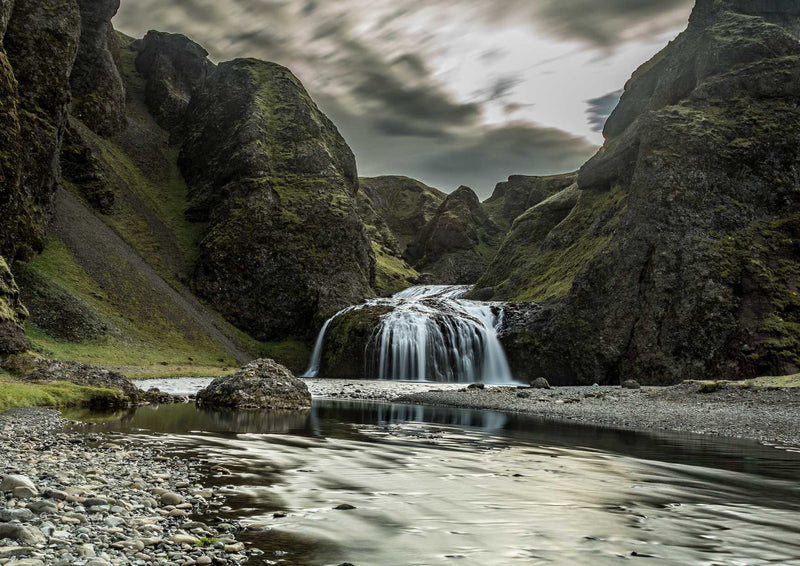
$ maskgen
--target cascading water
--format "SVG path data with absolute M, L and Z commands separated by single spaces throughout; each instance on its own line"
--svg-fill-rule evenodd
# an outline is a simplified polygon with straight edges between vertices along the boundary
M 327 321 L 319 333 L 309 367 L 303 377 L 316 377 L 319 372 L 325 346 L 325 336 L 332 321 L 350 312 L 372 306 L 390 306 L 393 310 L 383 316 L 367 344 L 365 375 L 377 379 L 452 382 L 482 382 L 505 383 L 513 380 L 502 346 L 497 337 L 497 328 L 502 310 L 496 305 L 460 299 L 472 288 L 468 286 L 418 286 L 405 290 L 388 299 L 376 299 L 343 310 Z

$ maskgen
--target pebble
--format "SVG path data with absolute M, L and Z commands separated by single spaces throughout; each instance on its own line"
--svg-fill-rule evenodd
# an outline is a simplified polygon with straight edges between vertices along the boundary
M 63 430 L 66 423 L 56 412 L 42 409 L 14 409 L 0 414 L 0 526 L 0 566 L 137 566 L 210 564 L 235 566 L 247 562 L 249 551 L 232 534 L 243 529 L 237 522 L 221 523 L 212 527 L 203 522 L 189 520 L 189 514 L 201 514 L 211 507 L 222 508 L 221 495 L 202 485 L 203 477 L 198 462 L 170 455 L 161 440 L 137 438 L 135 443 L 112 433 L 102 435 L 91 432 L 91 425 Z M 200 536 L 216 540 L 207 550 L 196 547 Z

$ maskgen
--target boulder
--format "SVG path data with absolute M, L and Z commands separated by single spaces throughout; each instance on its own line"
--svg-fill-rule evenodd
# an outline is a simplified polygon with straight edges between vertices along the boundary
M 35 485 L 28 477 L 21 475 L 10 474 L 2 476 L 2 481 L 0 481 L 0 491 L 7 492 L 13 491 L 16 487 L 26 487 L 32 490 L 36 491 L 37 489 Z
M 625 389 L 640 389 L 641 387 L 640 383 L 635 380 L 626 380 L 622 382 L 621 387 Z
M 0 255 L 0 355 L 16 354 L 26 350 L 28 346 L 23 326 L 24 321 L 28 316 L 28 312 L 22 303 L 19 289 L 14 278 L 3 257 Z
M 531 388 L 540 389 L 550 389 L 551 387 L 547 379 L 542 377 L 534 379 L 530 384 Z
M 285 367 L 270 359 L 258 359 L 248 364 L 232 375 L 219 377 L 197 394 L 196 401 L 199 406 L 211 408 L 215 407 L 249 409 L 267 408 L 272 409 L 288 409 L 292 410 L 307 409 L 311 407 L 311 396 L 305 383 L 297 378 Z
M 40 530 L 35 527 L 14 523 L 0 523 L 0 539 L 7 538 L 18 542 L 24 545 L 34 545 L 46 542 L 45 537 Z

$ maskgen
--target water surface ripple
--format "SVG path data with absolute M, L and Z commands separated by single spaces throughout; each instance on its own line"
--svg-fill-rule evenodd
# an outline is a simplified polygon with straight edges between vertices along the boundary
M 229 495 L 230 517 L 271 526 L 268 532 L 252 532 L 243 537 L 265 551 L 264 564 L 322 565 L 349 562 L 356 565 L 467 565 L 544 564 L 591 565 L 640 563 L 666 565 L 800 565 L 800 455 L 751 442 L 685 435 L 624 432 L 580 425 L 552 423 L 525 416 L 491 412 L 352 402 L 318 401 L 308 413 L 201 411 L 190 405 L 145 407 L 98 425 L 102 430 L 139 435 L 159 434 L 181 452 L 230 467 L 235 475 L 212 479 Z M 357 507 L 351 511 L 332 509 L 343 502 Z M 272 518 L 280 510 L 286 517 Z

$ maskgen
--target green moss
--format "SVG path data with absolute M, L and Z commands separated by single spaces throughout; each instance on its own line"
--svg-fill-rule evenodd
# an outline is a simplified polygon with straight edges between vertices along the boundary
M 374 289 L 377 294 L 384 295 L 388 295 L 396 293 L 414 285 L 414 281 L 419 278 L 419 273 L 409 266 L 402 258 L 392 254 L 382 246 L 373 241 L 372 246 L 376 259 L 376 281 Z
M 617 221 L 625 206 L 626 195 L 622 187 L 616 186 L 609 191 L 581 191 L 577 203 L 565 218 L 557 216 L 564 219 L 550 232 L 549 201 L 531 209 L 515 221 L 514 228 L 483 281 L 493 281 L 504 299 L 520 301 L 540 301 L 562 297 L 570 292 L 575 277 L 588 262 L 608 248 Z M 507 279 L 498 282 L 491 279 L 499 274 L 506 274 Z M 548 232 L 553 234 L 553 243 L 549 243 Z
M 0 376 L 0 411 L 12 408 L 37 406 L 54 408 L 123 405 L 125 401 L 124 394 L 118 390 L 81 386 L 66 382 L 55 382 L 43 384 L 26 383 L 13 380 L 7 376 Z
M 42 254 L 34 259 L 28 267 L 40 276 L 49 279 L 80 300 L 100 318 L 110 320 L 116 331 L 93 342 L 71 342 L 54 337 L 37 327 L 34 321 L 28 321 L 26 328 L 30 340 L 36 350 L 55 359 L 69 359 L 111 367 L 129 366 L 154 367 L 167 363 L 183 369 L 176 373 L 187 375 L 195 368 L 203 368 L 202 373 L 208 375 L 207 367 L 235 366 L 235 361 L 222 346 L 207 336 L 181 329 L 163 312 L 156 312 L 149 304 L 145 289 L 123 288 L 119 295 L 111 289 L 104 290 L 80 265 L 66 246 L 59 240 L 51 238 Z

